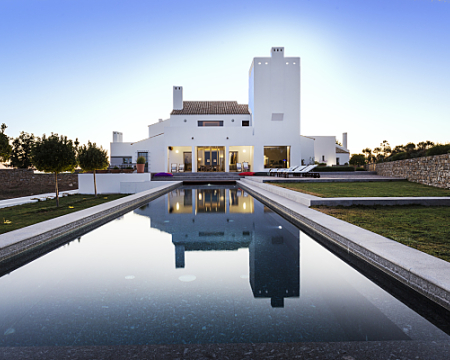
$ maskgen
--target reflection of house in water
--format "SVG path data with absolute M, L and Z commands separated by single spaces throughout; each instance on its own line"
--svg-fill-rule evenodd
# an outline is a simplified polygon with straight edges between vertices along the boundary
M 284 307 L 284 297 L 299 297 L 300 284 L 299 275 L 299 230 L 290 223 L 284 221 L 281 227 L 279 220 L 273 217 L 273 212 L 268 209 L 264 214 L 264 219 L 261 226 L 257 226 L 254 240 L 250 245 L 249 249 L 250 259 L 250 283 L 255 297 L 270 297 L 272 307 Z
M 210 188 L 206 187 L 191 189 L 187 188 L 177 189 L 169 193 L 165 200 L 165 207 L 161 208 L 161 201 L 150 202 L 146 208 L 139 208 L 134 211 L 141 215 L 148 216 L 151 220 L 151 227 L 172 234 L 172 242 L 175 247 L 175 267 L 180 268 L 185 268 L 185 251 L 207 251 L 234 250 L 249 247 L 250 257 L 250 283 L 255 297 L 270 297 L 272 307 L 283 307 L 285 297 L 299 297 L 299 230 L 281 218 L 275 218 L 273 212 L 259 203 L 255 206 L 254 199 L 241 189 Z
M 175 266 L 182 269 L 185 265 L 185 251 L 230 250 L 235 250 L 248 247 L 252 239 L 254 220 L 252 215 L 254 211 L 254 199 L 240 189 L 211 188 L 207 186 L 202 188 L 192 189 L 176 189 L 168 194 L 166 202 L 167 213 L 161 209 L 156 202 L 150 202 L 145 210 L 138 209 L 134 212 L 151 217 L 151 226 L 165 232 L 172 234 L 172 241 L 175 246 Z

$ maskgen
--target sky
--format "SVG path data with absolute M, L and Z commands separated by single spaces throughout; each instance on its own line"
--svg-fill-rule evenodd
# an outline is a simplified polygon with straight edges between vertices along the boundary
M 182 0 L 0 0 L 0 123 L 7 123 L 7 136 L 16 137 L 23 131 L 40 136 L 54 132 L 85 143 L 90 140 L 109 150 L 113 130 L 123 132 L 124 141 L 138 141 L 147 137 L 148 125 L 169 117 L 172 110 L 172 86 L 183 86 L 184 100 L 232 100 L 248 104 L 248 73 L 253 57 L 270 56 L 271 46 L 284 46 L 286 56 L 299 56 L 301 60 L 301 135 L 335 135 L 340 142 L 344 131 L 348 133 L 348 146 L 352 153 L 360 153 L 363 148 L 375 148 L 385 139 L 393 146 L 427 140 L 444 143 L 450 140 L 450 0 L 237 0 L 218 1 Z

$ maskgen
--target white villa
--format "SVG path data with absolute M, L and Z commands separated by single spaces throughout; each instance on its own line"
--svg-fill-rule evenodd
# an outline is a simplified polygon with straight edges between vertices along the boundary
M 147 172 L 168 172 L 184 164 L 184 171 L 200 172 L 207 171 L 217 171 L 222 172 L 237 171 L 237 164 L 247 163 L 250 171 L 263 171 L 268 168 L 285 168 L 296 165 L 309 164 L 316 161 L 330 165 L 342 165 L 349 162 L 349 151 L 347 147 L 347 134 L 343 133 L 343 146 L 336 145 L 336 136 L 301 136 L 300 131 L 300 57 L 285 57 L 283 47 L 272 47 L 270 57 L 258 57 L 254 58 L 249 71 L 249 104 L 239 104 L 235 101 L 183 101 L 183 87 L 173 86 L 173 109 L 169 119 L 157 122 L 148 126 L 148 138 L 135 142 L 123 142 L 123 133 L 114 131 L 110 151 L 111 157 L 110 166 L 122 166 L 136 163 L 137 157 L 144 156 L 148 162 Z

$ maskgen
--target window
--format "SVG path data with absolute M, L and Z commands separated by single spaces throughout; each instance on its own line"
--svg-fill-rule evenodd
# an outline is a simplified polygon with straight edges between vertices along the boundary
M 198 125 L 199 127 L 216 126 L 223 126 L 223 121 L 198 121 Z
M 290 146 L 264 146 L 264 168 L 289 168 L 290 164 Z
M 130 157 L 123 157 L 123 164 L 132 164 L 132 158 Z
M 249 124 L 249 120 L 242 120 L 242 126 L 251 126 Z
M 272 113 L 272 121 L 283 121 L 284 115 L 283 113 Z
M 148 152 L 138 152 L 137 155 L 137 157 L 143 156 L 146 160 L 146 165 L 148 162 Z
M 337 156 L 336 161 L 336 165 L 340 165 L 340 160 Z

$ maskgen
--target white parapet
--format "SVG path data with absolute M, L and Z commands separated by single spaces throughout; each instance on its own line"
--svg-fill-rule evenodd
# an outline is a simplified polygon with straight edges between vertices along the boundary
M 107 173 L 105 174 L 96 174 L 97 192 L 99 194 L 116 194 L 121 193 L 121 183 L 130 182 L 136 183 L 137 182 L 151 182 L 151 173 L 121 173 L 117 174 L 111 173 Z M 79 194 L 94 194 L 94 181 L 93 174 L 78 174 L 78 180 Z

